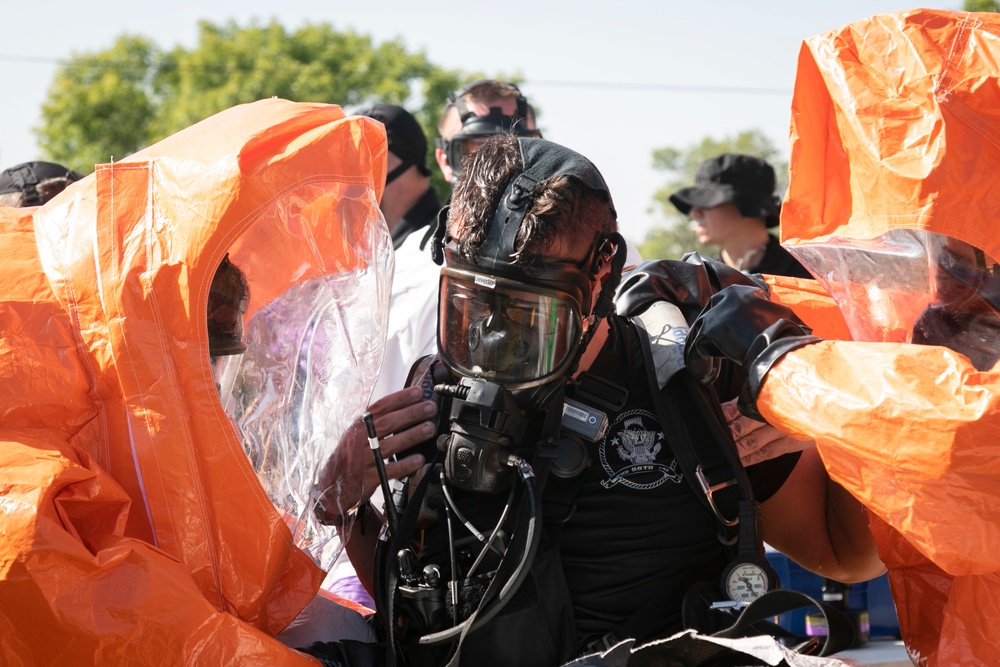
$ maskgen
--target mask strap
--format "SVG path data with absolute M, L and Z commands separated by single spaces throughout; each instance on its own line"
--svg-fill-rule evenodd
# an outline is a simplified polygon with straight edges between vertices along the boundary
M 431 246 L 431 253 L 432 259 L 436 265 L 442 266 L 444 261 L 444 253 L 445 239 L 447 232 L 447 228 L 450 205 L 446 205 L 440 209 L 437 216 L 437 220 L 434 228 Z
M 30 165 L 23 165 L 18 168 L 13 170 L 10 175 L 15 184 L 23 193 L 23 199 L 22 206 L 27 207 L 42 205 L 41 198 L 36 187 L 39 181 Z
M 473 112 L 469 110 L 465 102 L 464 97 L 471 90 L 482 84 L 489 82 L 489 79 L 478 79 L 467 84 L 449 94 L 447 100 L 446 108 L 454 106 L 458 112 L 463 125 L 469 117 L 474 116 Z M 502 82 L 518 93 L 516 115 L 523 119 L 527 119 L 527 100 L 517 85 L 511 82 Z
M 576 371 L 581 359 L 596 331 L 596 325 L 602 320 L 608 317 L 615 312 L 614 303 L 614 295 L 620 281 L 622 272 L 627 258 L 627 248 L 624 238 L 617 232 L 605 236 L 605 242 L 615 243 L 615 253 L 612 259 L 611 272 L 600 293 L 589 318 L 593 323 L 583 335 L 575 357 L 565 376 L 570 378 Z
M 393 170 L 387 174 L 385 181 L 386 186 L 395 180 L 413 165 L 413 163 L 407 162 L 404 161 Z
M 528 118 L 528 108 L 527 101 L 523 94 L 519 94 L 517 98 L 517 115 L 526 122 Z
M 464 99 L 464 96 L 458 96 L 453 104 L 458 112 L 460 121 L 464 125 L 469 118 L 475 116 L 474 112 L 468 108 Z
M 594 315 L 598 321 L 607 317 L 614 312 L 614 298 L 615 292 L 620 282 L 623 269 L 627 260 L 627 245 L 620 233 L 615 232 L 606 236 L 605 239 L 615 245 L 615 252 L 612 258 L 611 272 L 608 279 L 603 287 L 593 310 Z
M 495 269 L 499 263 L 507 264 L 515 254 L 515 245 L 517 233 L 525 216 L 533 203 L 533 194 L 538 181 L 524 172 L 511 180 L 499 202 L 486 238 L 480 249 L 484 269 Z

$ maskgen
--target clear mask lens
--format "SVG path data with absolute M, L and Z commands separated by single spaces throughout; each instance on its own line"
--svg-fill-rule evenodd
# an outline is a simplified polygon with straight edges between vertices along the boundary
M 442 272 L 439 306 L 439 348 L 443 360 L 454 372 L 467 377 L 481 377 L 514 388 L 539 385 L 564 373 L 574 358 L 581 339 L 582 321 L 579 305 L 567 294 L 526 285 L 512 280 L 445 268 Z
M 464 160 L 491 137 L 508 131 L 498 127 L 496 132 L 485 134 L 474 134 L 464 135 L 460 133 L 447 142 L 447 156 L 448 162 L 456 174 L 461 171 Z M 533 137 L 541 137 L 540 131 L 529 129 L 519 129 L 514 133 L 518 136 Z

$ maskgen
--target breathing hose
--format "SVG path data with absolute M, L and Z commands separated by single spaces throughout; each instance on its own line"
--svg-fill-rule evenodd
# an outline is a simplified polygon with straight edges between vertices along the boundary
M 539 543 L 541 534 L 539 523 L 540 511 L 538 493 L 534 473 L 530 465 L 521 457 L 508 453 L 503 462 L 517 470 L 519 478 L 524 486 L 529 512 L 527 531 L 526 546 L 521 558 L 514 571 L 501 590 L 495 603 L 461 623 L 449 629 L 425 635 L 419 639 L 419 644 L 424 645 L 439 644 L 450 640 L 465 632 L 471 632 L 480 628 L 497 615 L 511 600 L 527 577 Z

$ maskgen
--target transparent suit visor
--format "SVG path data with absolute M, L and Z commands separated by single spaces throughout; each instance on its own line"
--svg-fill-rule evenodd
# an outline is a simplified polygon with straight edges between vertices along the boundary
M 790 251 L 807 267 L 837 302 L 855 341 L 901 342 L 943 346 L 966 355 L 980 371 L 992 367 L 1000 355 L 1000 270 L 995 260 L 968 243 L 936 233 L 919 230 L 895 230 L 874 239 L 831 238 L 823 242 L 789 247 Z
M 212 358 L 212 371 L 224 410 L 233 423 L 245 453 L 266 492 L 292 530 L 295 543 L 327 570 L 343 548 L 334 528 L 318 524 L 313 511 L 318 470 L 344 447 L 343 434 L 364 410 L 378 374 L 384 348 L 392 265 L 391 242 L 372 189 L 361 185 L 336 182 L 314 182 L 287 193 L 259 215 L 257 221 L 230 249 L 229 258 L 246 276 L 250 303 L 242 330 L 242 351 Z M 291 269 L 292 280 L 274 270 L 275 262 Z

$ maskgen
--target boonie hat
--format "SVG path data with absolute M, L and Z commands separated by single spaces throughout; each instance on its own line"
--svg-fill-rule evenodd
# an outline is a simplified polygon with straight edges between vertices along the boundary
M 734 204 L 743 217 L 765 217 L 767 227 L 776 227 L 779 221 L 780 205 L 774 193 L 776 182 L 774 168 L 763 159 L 749 155 L 725 153 L 704 161 L 698 166 L 694 185 L 675 192 L 669 198 L 672 204 L 683 214 L 689 214 L 692 207 L 709 208 L 728 203 Z
M 414 164 L 424 176 L 430 176 L 431 172 L 427 165 L 427 156 L 428 146 L 425 134 L 418 122 L 410 113 L 400 106 L 388 104 L 379 104 L 360 110 L 358 114 L 370 117 L 383 123 L 386 130 L 389 151 L 395 155 L 403 162 L 396 171 L 402 171 Z

